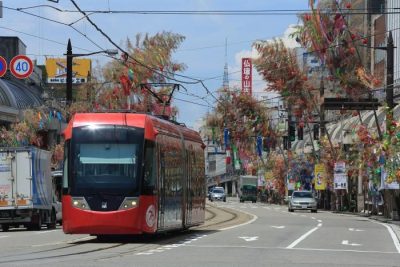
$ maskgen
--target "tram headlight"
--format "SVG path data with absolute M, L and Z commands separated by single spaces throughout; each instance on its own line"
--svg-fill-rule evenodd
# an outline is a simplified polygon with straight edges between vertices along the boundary
M 119 208 L 119 210 L 129 209 L 132 208 L 137 207 L 139 203 L 139 199 L 135 197 L 125 197 L 124 201 L 122 203 Z
M 90 208 L 87 202 L 84 197 L 72 197 L 72 206 L 79 209 L 86 210 L 90 210 Z

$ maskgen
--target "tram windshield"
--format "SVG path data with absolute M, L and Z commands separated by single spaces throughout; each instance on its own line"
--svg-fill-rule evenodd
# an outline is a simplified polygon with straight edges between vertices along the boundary
M 70 162 L 72 162 L 70 169 L 72 173 L 71 193 L 80 195 L 93 194 L 132 194 L 136 195 L 139 191 L 141 172 L 141 165 L 142 159 L 144 131 L 138 128 L 114 126 L 103 126 L 89 127 L 73 128 L 71 144 L 71 153 Z

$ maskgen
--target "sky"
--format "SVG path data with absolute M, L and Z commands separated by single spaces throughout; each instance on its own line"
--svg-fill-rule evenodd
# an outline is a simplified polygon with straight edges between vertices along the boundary
M 185 40 L 175 53 L 172 59 L 187 64 L 187 69 L 180 74 L 202 80 L 207 89 L 199 84 L 194 85 L 184 84 L 188 94 L 182 89 L 175 96 L 174 104 L 179 110 L 177 121 L 185 123 L 190 128 L 198 129 L 204 116 L 216 106 L 215 99 L 206 91 L 208 90 L 217 97 L 216 91 L 222 86 L 225 61 L 228 65 L 230 86 L 240 85 L 241 57 L 257 56 L 251 44 L 257 40 L 268 40 L 274 38 L 284 38 L 289 46 L 297 45 L 293 40 L 288 40 L 288 35 L 291 31 L 291 27 L 299 22 L 297 15 L 170 15 L 148 14 L 90 14 L 91 19 L 115 42 L 120 44 L 128 38 L 134 39 L 137 33 L 154 35 L 159 32 L 168 31 L 185 36 Z M 70 0 L 3 0 L 3 16 L 0 20 L 0 35 L 5 36 L 17 36 L 27 45 L 27 55 L 43 65 L 46 57 L 63 57 L 68 39 L 72 39 L 73 53 L 85 53 L 99 51 L 99 47 L 103 49 L 114 49 L 115 47 L 78 13 L 61 12 L 45 6 L 50 5 L 62 10 L 76 10 Z M 197 11 L 258 10 L 308 10 L 308 0 L 191 0 L 147 0 L 143 1 L 133 0 L 74 0 L 82 10 L 97 10 L 114 11 L 118 10 L 155 11 Z M 256 96 L 266 88 L 266 84 L 253 68 L 253 91 Z M 99 54 L 89 57 L 98 65 L 104 65 L 109 59 Z M 227 41 L 227 55 L 225 58 L 225 41 Z M 72 23 L 76 30 L 66 24 Z M 53 21 L 43 19 L 38 17 L 44 17 Z M 19 11 L 13 9 L 24 8 Z

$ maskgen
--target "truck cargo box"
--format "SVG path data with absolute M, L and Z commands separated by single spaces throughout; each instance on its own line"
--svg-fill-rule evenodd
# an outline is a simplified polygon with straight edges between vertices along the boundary
M 40 229 L 41 223 L 52 223 L 52 213 L 54 198 L 50 165 L 51 163 L 51 152 L 43 150 L 34 147 L 0 147 L 0 220 L 3 230 L 8 230 L 8 226 L 17 226 L 22 223 L 28 228 L 34 226 Z

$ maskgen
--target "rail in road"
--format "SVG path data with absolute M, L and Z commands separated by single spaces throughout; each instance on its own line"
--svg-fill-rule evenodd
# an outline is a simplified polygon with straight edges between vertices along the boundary
M 71 259 L 76 259 L 82 257 L 89 258 L 95 261 L 104 261 L 128 255 L 144 255 L 170 249 L 176 247 L 186 244 L 203 237 L 213 232 L 240 225 L 252 219 L 251 215 L 241 212 L 216 206 L 211 204 L 206 204 L 206 220 L 204 224 L 200 226 L 192 228 L 186 231 L 153 235 L 133 236 L 118 236 L 107 238 L 97 238 L 94 236 L 83 236 L 78 237 L 63 234 L 61 229 L 47 231 L 43 229 L 42 231 L 28 231 L 24 229 L 15 229 L 0 234 L 0 245 L 14 239 L 13 245 L 4 246 L 0 253 L 0 265 L 7 265 L 11 264 L 22 265 L 41 262 L 45 263 L 69 261 Z M 60 241 L 53 241 L 57 238 Z

